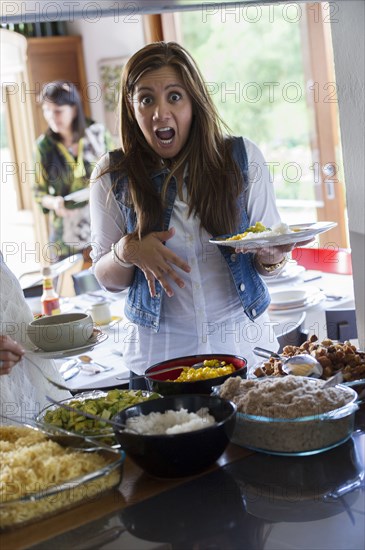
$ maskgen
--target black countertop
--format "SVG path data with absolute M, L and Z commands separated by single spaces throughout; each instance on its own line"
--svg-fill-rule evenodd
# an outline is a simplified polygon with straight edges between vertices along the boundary
M 118 511 L 33 547 L 38 550 L 71 548 L 75 550 L 98 548 L 108 550 L 168 550 L 251 550 L 258 549 L 273 550 L 294 549 L 363 550 L 365 546 L 365 488 L 364 484 L 365 438 L 362 415 L 358 420 L 358 428 L 350 440 L 335 449 L 316 455 L 300 457 L 285 457 L 256 453 L 202 476 L 190 480 L 178 487 Z

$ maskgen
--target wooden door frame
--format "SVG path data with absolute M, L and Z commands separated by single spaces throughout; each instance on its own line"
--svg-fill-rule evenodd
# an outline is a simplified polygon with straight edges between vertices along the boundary
M 319 221 L 336 221 L 338 225 L 319 239 L 322 245 L 330 241 L 337 247 L 345 249 L 348 245 L 348 234 L 345 216 L 345 193 L 341 176 L 343 172 L 339 167 L 338 153 L 340 146 L 337 105 L 338 105 L 331 41 L 330 25 L 325 23 L 325 15 L 322 4 L 306 4 L 301 25 L 304 62 L 308 106 L 313 113 L 314 132 L 311 138 L 311 144 L 313 155 L 318 167 L 314 172 L 317 178 L 315 189 L 317 194 L 316 198 L 322 202 L 323 207 L 317 207 L 317 216 Z
M 34 75 L 38 73 L 37 65 L 43 63 L 43 67 L 40 72 L 43 73 L 45 60 L 42 57 L 45 53 L 48 59 L 57 59 L 59 52 L 73 56 L 77 67 L 78 82 L 73 81 L 79 91 L 85 116 L 91 118 L 91 113 L 88 95 L 86 71 L 84 63 L 82 37 L 78 35 L 69 35 L 65 36 L 53 36 L 27 39 L 27 62 L 31 86 L 31 90 L 33 90 L 32 99 L 33 118 L 35 127 L 35 132 L 37 137 L 46 131 L 47 124 L 43 116 L 40 104 L 37 97 L 43 86 L 50 78 L 35 81 Z M 60 76 L 61 80 L 65 76 Z
M 146 43 L 149 43 L 159 41 L 175 41 L 181 43 L 182 38 L 179 21 L 179 13 L 163 13 L 165 14 L 144 15 L 143 18 L 144 34 Z
M 39 243 L 41 251 L 48 241 L 48 232 L 46 218 L 41 212 L 32 195 L 32 179 L 35 170 L 34 153 L 35 133 L 31 102 L 29 96 L 26 91 L 31 89 L 27 65 L 27 42 L 24 36 L 1 28 L 1 38 L 2 48 L 6 44 L 10 46 L 12 51 L 17 57 L 17 63 L 12 59 L 6 59 L 9 63 L 9 81 L 3 83 L 4 103 L 7 123 L 7 131 L 10 153 L 16 170 L 13 176 L 17 195 L 18 207 L 31 210 L 34 217 L 34 231 L 36 243 Z M 2 71 L 7 70 L 3 66 Z

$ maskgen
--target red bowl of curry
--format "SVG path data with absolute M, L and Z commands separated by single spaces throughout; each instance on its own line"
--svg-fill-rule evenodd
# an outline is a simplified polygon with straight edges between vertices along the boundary
M 213 386 L 218 386 L 231 376 L 239 376 L 246 379 L 247 371 L 247 362 L 245 358 L 236 355 L 222 354 L 201 354 L 174 358 L 156 364 L 148 368 L 145 373 L 146 379 L 150 389 L 162 395 L 183 394 L 210 394 Z M 193 370 L 191 367 L 198 363 L 204 363 L 203 366 Z M 214 361 L 224 365 L 217 367 L 213 366 Z M 175 368 L 168 372 L 159 372 L 169 368 Z

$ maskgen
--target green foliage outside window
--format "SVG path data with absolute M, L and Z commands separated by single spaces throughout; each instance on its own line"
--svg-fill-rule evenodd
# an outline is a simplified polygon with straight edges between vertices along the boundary
M 223 119 L 228 125 L 233 134 L 245 136 L 258 144 L 268 162 L 279 162 L 280 166 L 273 171 L 277 197 L 283 199 L 296 199 L 309 200 L 314 199 L 314 193 L 311 151 L 309 140 L 310 132 L 303 67 L 300 28 L 297 13 L 283 12 L 283 6 L 269 7 L 261 6 L 259 12 L 237 9 L 236 16 L 221 9 L 214 15 L 207 15 L 200 11 L 180 13 L 184 45 L 192 54 L 201 69 L 215 103 Z M 261 16 L 255 21 L 258 12 Z

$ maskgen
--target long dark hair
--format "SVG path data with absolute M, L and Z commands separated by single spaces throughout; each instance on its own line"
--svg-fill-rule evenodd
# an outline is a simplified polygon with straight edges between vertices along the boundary
M 218 114 L 209 94 L 201 73 L 194 60 L 184 48 L 175 42 L 155 42 L 147 45 L 132 56 L 123 69 L 121 81 L 120 106 L 121 125 L 120 129 L 122 148 L 120 162 L 115 169 L 128 176 L 129 192 L 137 218 L 136 232 L 140 237 L 155 229 L 161 223 L 163 208 L 163 197 L 154 190 L 150 178 L 151 168 L 161 167 L 161 160 L 147 143 L 136 121 L 131 100 L 136 85 L 140 78 L 147 73 L 168 66 L 173 67 L 179 74 L 187 91 L 191 96 L 193 108 L 193 119 L 187 143 L 176 159 L 170 173 L 165 182 L 165 189 L 177 169 L 189 162 L 189 175 L 187 184 L 189 200 L 189 213 L 198 215 L 204 228 L 209 232 L 216 235 L 236 231 L 238 217 L 236 199 L 242 188 L 242 177 L 231 153 L 231 142 L 223 133 L 223 129 L 228 130 Z
M 85 135 L 86 122 L 80 95 L 75 85 L 69 81 L 58 80 L 45 84 L 40 94 L 38 99 L 40 103 L 48 101 L 59 106 L 67 105 L 76 107 L 76 115 L 72 123 L 73 139 L 76 142 Z M 48 128 L 47 133 L 59 142 L 61 140 L 61 136 Z

